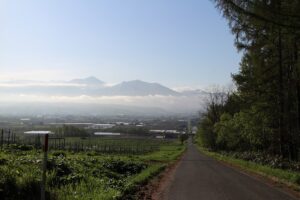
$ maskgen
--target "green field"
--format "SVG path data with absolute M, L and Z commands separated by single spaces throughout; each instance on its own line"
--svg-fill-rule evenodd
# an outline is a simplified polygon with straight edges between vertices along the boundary
M 110 140 L 120 146 L 134 146 L 138 143 L 139 146 L 149 146 L 149 142 L 153 145 L 154 142 L 160 148 L 151 152 L 140 154 L 119 154 L 103 153 L 91 150 L 75 152 L 76 151 L 56 150 L 50 151 L 47 166 L 47 180 L 46 193 L 47 199 L 122 199 L 126 194 L 126 199 L 135 199 L 134 194 L 139 186 L 145 183 L 153 176 L 160 172 L 167 165 L 178 157 L 184 151 L 185 146 L 176 141 L 162 142 L 145 140 Z M 0 196 L 6 199 L 40 199 L 40 191 L 42 151 L 32 149 L 26 146 L 10 145 L 3 148 L 0 152 Z

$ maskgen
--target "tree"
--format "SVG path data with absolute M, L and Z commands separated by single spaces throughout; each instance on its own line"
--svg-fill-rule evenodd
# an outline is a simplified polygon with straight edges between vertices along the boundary
M 253 124 L 255 131 L 262 135 L 266 130 L 272 134 L 268 136 L 272 144 L 266 145 L 268 142 L 262 145 L 265 150 L 271 148 L 274 153 L 290 159 L 298 159 L 298 155 L 300 143 L 300 65 L 299 57 L 300 33 L 300 1 L 296 0 L 252 0 L 248 1 L 232 0 L 214 0 L 218 9 L 220 9 L 224 16 L 228 21 L 233 34 L 236 36 L 235 43 L 237 48 L 244 53 L 240 66 L 240 72 L 232 76 L 237 86 L 236 99 L 240 110 L 229 111 L 233 117 L 235 113 L 240 113 L 239 117 L 242 119 L 247 116 L 251 116 L 248 124 L 257 119 L 264 121 L 263 125 Z M 251 137 L 262 138 L 247 127 L 242 127 L 241 131 L 248 130 Z M 251 141 L 251 145 L 255 146 Z

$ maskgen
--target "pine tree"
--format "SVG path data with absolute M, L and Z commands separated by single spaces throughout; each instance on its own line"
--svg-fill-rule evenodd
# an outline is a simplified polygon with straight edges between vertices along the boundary
M 298 159 L 299 154 L 300 140 L 300 67 L 299 55 L 300 35 L 300 1 L 295 0 L 215 0 L 216 5 L 222 12 L 224 16 L 228 21 L 233 34 L 236 36 L 235 43 L 237 48 L 244 53 L 240 68 L 240 72 L 232 76 L 238 88 L 237 94 L 239 97 L 242 111 L 246 112 L 254 107 L 257 112 L 261 113 L 269 119 L 269 127 L 272 131 L 272 144 L 265 148 L 290 159 Z

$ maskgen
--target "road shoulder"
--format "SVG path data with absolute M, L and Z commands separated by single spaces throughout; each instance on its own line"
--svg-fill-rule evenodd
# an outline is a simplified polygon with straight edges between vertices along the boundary
M 166 196 L 169 190 L 169 188 L 174 178 L 174 175 L 180 163 L 180 162 L 186 153 L 185 151 L 176 161 L 170 164 L 158 175 L 151 180 L 147 185 L 143 186 L 140 190 L 136 195 L 139 200 L 159 200 L 166 199 Z
M 207 156 L 208 156 L 214 159 L 223 165 L 231 168 L 238 172 L 243 174 L 253 179 L 255 179 L 269 186 L 281 191 L 282 192 L 294 198 L 296 198 L 300 199 L 300 187 L 293 184 L 288 183 L 276 177 L 271 176 L 263 173 L 250 170 L 237 164 L 225 159 L 220 159 L 219 157 L 215 156 L 214 156 L 208 152 L 200 148 L 196 145 L 199 151 Z

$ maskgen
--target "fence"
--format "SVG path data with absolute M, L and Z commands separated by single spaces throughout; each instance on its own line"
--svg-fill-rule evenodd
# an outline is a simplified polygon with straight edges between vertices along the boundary
M 77 138 L 53 137 L 49 137 L 49 150 L 64 150 L 76 152 L 85 151 L 93 151 L 102 153 L 129 154 L 143 154 L 159 150 L 160 148 L 160 143 L 158 140 L 144 139 L 108 139 L 93 137 L 87 139 Z M 0 139 L 1 149 L 12 144 L 21 145 L 29 145 L 36 149 L 41 149 L 42 145 L 42 137 L 38 136 L 18 137 L 17 138 L 15 133 L 13 133 L 9 130 L 2 130 Z
M 0 144 L 0 148 L 2 149 L 5 144 L 7 145 L 16 143 L 17 139 L 16 138 L 16 134 L 14 133 L 9 129 L 6 130 L 2 129 L 1 128 Z

